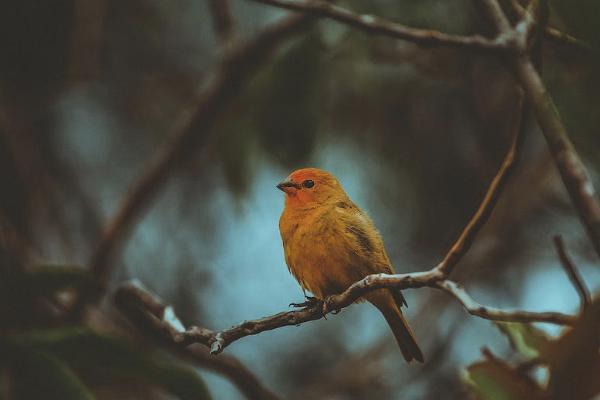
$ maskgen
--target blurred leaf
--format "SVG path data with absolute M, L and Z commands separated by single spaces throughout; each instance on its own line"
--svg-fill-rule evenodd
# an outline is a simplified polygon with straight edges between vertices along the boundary
M 503 361 L 494 357 L 490 354 L 486 354 L 487 359 L 470 365 L 467 369 L 466 383 L 473 389 L 477 399 L 488 400 L 520 400 L 524 399 L 533 400 L 544 398 L 544 391 L 529 377 L 516 371 L 509 365 Z
M 87 400 L 95 398 L 92 394 L 69 367 L 68 365 L 56 357 L 44 352 L 22 348 L 15 352 L 13 359 L 12 369 L 14 373 L 15 398 L 20 399 L 49 399 L 72 400 Z
M 125 341 L 112 337 L 101 335 L 84 328 L 75 327 L 59 329 L 32 331 L 15 339 L 22 346 L 29 346 L 52 355 L 64 361 L 73 368 L 97 379 L 109 379 L 120 378 L 142 380 L 161 387 L 183 399 L 211 399 L 209 391 L 200 377 L 193 369 L 176 364 L 162 356 L 141 351 Z
M 512 348 L 520 353 L 524 356 L 530 358 L 534 358 L 544 354 L 547 350 L 551 343 L 551 340 L 546 333 L 531 324 L 524 323 L 502 322 L 497 322 L 496 324 L 501 331 L 503 333 L 507 336 Z
M 549 388 L 555 398 L 588 399 L 600 392 L 600 299 L 597 298 L 593 303 L 584 313 L 578 323 L 574 327 L 563 334 L 558 340 L 554 342 L 548 353 L 550 369 L 550 377 Z
M 257 116 L 258 128 L 261 135 L 261 142 L 265 149 L 280 162 L 288 166 L 296 166 L 308 157 L 314 146 L 320 114 L 324 112 L 323 107 L 324 101 L 319 97 L 322 73 L 322 66 L 321 59 L 324 45 L 316 30 L 296 42 L 276 60 L 267 74 L 263 76 L 265 88 L 263 100 L 259 106 L 259 110 Z

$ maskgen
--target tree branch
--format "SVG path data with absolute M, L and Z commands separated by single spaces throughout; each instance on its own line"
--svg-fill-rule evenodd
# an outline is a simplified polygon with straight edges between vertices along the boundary
M 435 47 L 440 46 L 466 48 L 471 50 L 498 51 L 510 50 L 504 40 L 491 40 L 479 35 L 466 36 L 447 34 L 438 31 L 413 28 L 378 17 L 371 15 L 362 15 L 325 1 L 317 0 L 306 1 L 302 0 L 252 0 L 265 4 L 294 11 L 305 12 L 316 16 L 325 17 L 343 23 L 371 34 L 379 34 L 415 43 L 421 46 Z
M 564 184 L 582 223 L 586 229 L 591 242 L 597 253 L 600 257 L 600 203 L 588 173 L 569 137 L 562 123 L 554 102 L 547 92 L 540 76 L 526 53 L 527 48 L 521 47 L 517 55 L 511 60 L 516 75 L 535 114 L 536 118 L 545 137 Z M 480 0 L 490 18 L 494 23 L 500 35 L 523 35 L 523 33 L 512 29 L 497 0 Z M 527 40 L 515 41 L 521 44 Z
M 579 295 L 581 302 L 581 309 L 582 311 L 588 308 L 591 304 L 591 295 L 580 274 L 577 268 L 568 255 L 563 241 L 561 235 L 556 235 L 553 239 L 558 257 L 570 280 Z
M 437 283 L 437 287 L 456 298 L 464 307 L 469 314 L 490 320 L 509 322 L 543 322 L 564 325 L 573 325 L 577 319 L 573 316 L 556 312 L 532 312 L 516 310 L 509 311 L 482 305 L 478 303 L 469 296 L 462 286 L 450 280 L 445 280 Z
M 256 400 L 277 400 L 279 397 L 265 387 L 255 375 L 237 359 L 231 356 L 211 357 L 209 353 L 203 348 L 187 346 L 182 340 L 184 329 L 183 325 L 178 319 L 171 306 L 166 306 L 159 297 L 151 293 L 138 282 L 131 281 L 119 287 L 115 295 L 114 300 L 119 310 L 145 334 L 182 357 L 191 361 L 208 370 L 213 371 L 226 377 L 249 399 Z

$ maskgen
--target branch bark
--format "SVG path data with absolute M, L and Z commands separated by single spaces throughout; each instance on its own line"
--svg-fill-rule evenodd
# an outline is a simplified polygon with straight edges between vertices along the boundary
M 252 0 L 257 2 L 289 10 L 308 13 L 312 15 L 328 18 L 343 23 L 371 34 L 378 34 L 408 41 L 423 46 L 430 47 L 443 46 L 485 51 L 504 51 L 510 49 L 502 38 L 491 40 L 479 35 L 464 36 L 447 34 L 438 31 L 413 28 L 378 17 L 371 15 L 364 15 L 358 14 L 339 6 L 334 5 L 326 1 L 314 0 L 309 1 L 295 0 Z
M 490 320 L 509 322 L 522 322 L 526 323 L 537 322 L 543 322 L 564 325 L 574 325 L 577 320 L 576 316 L 573 316 L 557 312 L 534 312 L 515 310 L 510 311 L 482 305 L 471 298 L 462 286 L 450 280 L 445 280 L 437 283 L 437 287 L 451 295 L 461 302 L 465 309 L 469 314 Z

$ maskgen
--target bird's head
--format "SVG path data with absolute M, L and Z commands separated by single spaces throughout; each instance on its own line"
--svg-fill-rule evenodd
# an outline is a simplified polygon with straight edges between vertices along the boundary
M 333 175 L 325 171 L 315 168 L 305 168 L 294 171 L 283 181 L 278 184 L 277 188 L 285 192 L 286 198 L 286 207 L 299 208 L 311 208 L 331 202 L 335 202 L 346 199 L 347 195 L 338 181 Z

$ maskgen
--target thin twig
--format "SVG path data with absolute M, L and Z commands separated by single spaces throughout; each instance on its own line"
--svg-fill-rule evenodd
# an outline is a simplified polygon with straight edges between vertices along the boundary
M 591 295 L 580 274 L 577 268 L 568 255 L 563 241 L 561 235 L 556 235 L 553 239 L 558 257 L 570 280 L 579 295 L 581 303 L 581 309 L 582 311 L 588 308 L 591 303 Z
M 581 51 L 590 52 L 599 52 L 592 45 L 565 32 L 553 27 L 545 27 L 543 33 L 545 38 L 550 41 L 570 47 Z M 512 0 L 509 4 L 516 15 L 522 20 L 527 18 L 527 10 L 516 0 Z M 536 25 L 536 21 L 531 21 Z M 533 0 L 530 5 L 534 4 Z
M 482 305 L 478 303 L 469 296 L 462 286 L 450 280 L 439 281 L 437 287 L 448 293 L 460 301 L 469 314 L 489 320 L 511 322 L 543 322 L 562 325 L 572 325 L 576 322 L 577 318 L 573 316 L 556 312 L 532 312 L 516 310 L 509 311 Z
M 221 113 L 235 96 L 240 92 L 279 45 L 308 26 L 312 20 L 306 16 L 291 16 L 265 28 L 255 37 L 227 48 L 224 58 L 213 74 L 207 80 L 197 99 L 181 113 L 171 128 L 167 141 L 159 150 L 142 175 L 132 186 L 127 197 L 123 201 L 115 216 L 110 222 L 94 252 L 90 263 L 92 272 L 104 288 L 109 278 L 113 258 L 121 245 L 125 242 L 136 221 L 149 206 L 168 179 L 171 173 L 208 140 L 210 130 Z M 83 302 L 98 299 L 101 293 L 84 294 Z
M 343 23 L 371 34 L 379 34 L 415 43 L 421 46 L 441 46 L 463 48 L 471 50 L 496 51 L 504 51 L 511 49 L 504 40 L 491 40 L 479 35 L 462 36 L 443 33 L 438 31 L 413 28 L 375 16 L 357 14 L 345 8 L 331 4 L 325 1 L 317 0 L 306 1 L 302 0 L 252 0 L 265 4 L 294 11 L 305 12 L 316 16 L 325 17 Z
M 220 374 L 229 379 L 248 399 L 257 400 L 277 400 L 279 397 L 265 387 L 255 375 L 237 359 L 228 355 L 223 355 L 219 357 L 212 357 L 205 349 L 200 347 L 186 346 L 182 341 L 183 326 L 170 306 L 166 306 L 159 297 L 150 292 L 137 282 L 132 281 L 119 288 L 114 299 L 119 310 L 145 334 L 160 342 L 182 357 L 194 362 L 204 368 Z
M 541 78 L 524 48 L 520 53 L 511 60 L 517 77 L 533 110 L 542 132 L 545 137 L 564 184 L 582 223 L 586 229 L 590 240 L 598 255 L 600 255 L 600 203 L 589 175 L 570 139 L 563 125 L 553 100 L 549 95 Z M 490 18 L 494 23 L 500 35 L 521 34 L 512 29 L 497 0 L 480 0 Z
M 234 25 L 230 4 L 228 0 L 209 0 L 208 3 L 209 9 L 212 17 L 213 29 L 221 44 L 226 44 L 233 37 L 234 29 Z

